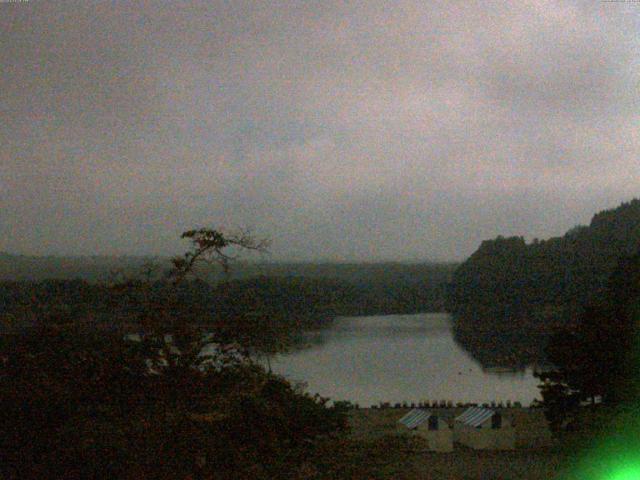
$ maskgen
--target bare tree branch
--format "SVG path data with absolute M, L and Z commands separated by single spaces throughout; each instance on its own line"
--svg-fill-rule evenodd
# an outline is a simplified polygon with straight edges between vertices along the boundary
M 189 274 L 193 274 L 196 263 L 218 264 L 226 274 L 229 270 L 230 263 L 238 258 L 238 255 L 233 255 L 224 250 L 231 248 L 235 248 L 263 253 L 268 253 L 269 241 L 265 239 L 256 239 L 249 230 L 241 230 L 235 233 L 225 235 L 224 233 L 214 229 L 201 228 L 184 232 L 180 237 L 191 240 L 191 250 L 180 256 L 172 259 L 173 269 L 170 274 L 176 284 L 182 282 Z

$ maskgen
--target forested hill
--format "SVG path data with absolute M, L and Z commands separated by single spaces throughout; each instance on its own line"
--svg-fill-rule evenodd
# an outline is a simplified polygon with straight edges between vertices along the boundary
M 338 315 L 401 314 L 444 311 L 445 291 L 456 265 L 449 264 L 244 264 L 234 264 L 228 277 L 216 271 L 206 276 L 210 282 L 196 281 L 185 283 L 180 292 L 182 304 L 191 306 L 194 314 L 201 315 L 197 322 L 218 321 L 223 317 L 232 318 L 246 312 L 261 312 L 279 318 L 285 313 L 297 321 L 300 328 L 316 328 Z M 112 323 L 115 317 L 132 317 L 132 310 L 116 300 L 105 282 L 109 269 L 124 271 L 125 277 L 147 270 L 144 265 L 150 258 L 109 259 L 105 257 L 47 258 L 39 264 L 38 257 L 24 257 L 0 254 L 0 267 L 7 267 L 0 275 L 0 329 L 4 318 L 15 318 L 18 324 L 35 321 L 60 322 L 91 318 L 98 322 Z M 160 281 L 154 284 L 154 294 L 162 297 L 166 285 Z M 162 259 L 157 274 L 169 261 Z
M 520 322 L 529 326 L 544 327 L 569 321 L 581 307 L 590 302 L 601 293 L 620 258 L 635 254 L 640 244 L 640 200 L 635 199 L 614 209 L 602 211 L 594 216 L 589 226 L 578 226 L 568 231 L 564 236 L 527 244 L 522 237 L 499 238 L 483 242 L 475 253 L 457 268 L 448 292 L 447 309 L 464 317 L 467 323 L 474 318 L 489 321 L 492 325 L 474 325 L 479 327 L 516 325 Z

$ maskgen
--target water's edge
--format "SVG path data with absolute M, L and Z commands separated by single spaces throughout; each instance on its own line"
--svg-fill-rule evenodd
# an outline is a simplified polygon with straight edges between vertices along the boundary
M 519 402 L 528 406 L 538 395 L 538 381 L 533 375 L 533 368 L 528 367 L 515 371 L 503 368 L 486 370 L 454 340 L 451 318 L 448 314 L 417 314 L 358 317 L 338 317 L 330 328 L 310 333 L 308 348 L 273 358 L 270 363 L 273 370 L 296 382 L 305 382 L 308 391 L 337 400 L 348 400 L 363 406 L 376 405 L 382 402 L 413 404 L 438 402 L 492 404 Z

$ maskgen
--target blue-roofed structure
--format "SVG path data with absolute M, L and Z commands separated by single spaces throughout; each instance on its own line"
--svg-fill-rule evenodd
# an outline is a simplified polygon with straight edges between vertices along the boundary
M 482 407 L 471 407 L 454 419 L 454 441 L 472 448 L 477 449 L 510 450 L 515 449 L 515 431 L 512 423 L 509 418 L 504 418 L 502 414 L 490 409 Z
M 431 412 L 427 410 L 421 409 L 413 409 L 397 421 L 410 429 L 414 429 L 426 421 L 431 417 Z
M 469 425 L 473 427 L 477 427 L 479 426 L 488 419 L 494 416 L 495 412 L 493 410 L 481 407 L 472 407 L 467 409 L 463 414 L 455 418 L 455 421 L 464 423 L 465 425 Z
M 403 430 L 405 427 L 413 434 L 418 435 L 426 439 L 429 449 L 434 451 L 449 452 L 453 450 L 453 432 L 448 423 L 439 416 L 428 410 L 422 409 L 413 409 L 398 420 L 399 424 L 403 425 Z

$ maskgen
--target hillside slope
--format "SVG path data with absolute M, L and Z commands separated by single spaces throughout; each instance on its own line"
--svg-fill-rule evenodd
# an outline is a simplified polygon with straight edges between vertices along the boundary
M 542 354 L 545 336 L 559 327 L 575 321 L 581 309 L 599 297 L 606 287 L 609 278 L 621 258 L 628 257 L 638 252 L 640 243 L 640 199 L 634 199 L 615 208 L 596 213 L 588 226 L 578 226 L 568 231 L 564 236 L 527 244 L 522 237 L 498 238 L 486 241 L 455 271 L 447 295 L 447 310 L 454 314 L 456 337 L 461 344 L 485 365 L 513 362 L 519 364 L 535 362 Z

